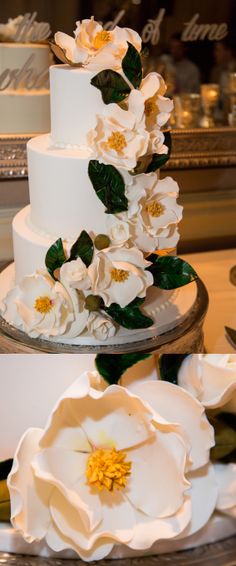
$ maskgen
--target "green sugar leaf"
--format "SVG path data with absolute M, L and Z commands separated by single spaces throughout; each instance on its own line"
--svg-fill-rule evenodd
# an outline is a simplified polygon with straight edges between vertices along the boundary
M 105 104 L 122 102 L 130 92 L 130 87 L 120 74 L 115 71 L 108 69 L 100 72 L 91 79 L 91 84 L 97 88 L 101 91 L 103 101 Z
M 128 329 L 132 329 L 147 328 L 153 325 L 152 319 L 148 317 L 141 312 L 140 307 L 143 303 L 145 299 L 136 298 L 129 304 L 123 308 L 118 305 L 119 304 L 113 303 L 104 309 L 117 323 L 123 327 Z
M 161 379 L 172 383 L 178 385 L 178 372 L 181 365 L 183 361 L 188 354 L 162 354 L 159 360 L 159 367 L 160 375 Z
M 113 166 L 100 163 L 96 160 L 90 160 L 88 170 L 89 178 L 98 197 L 105 206 L 106 208 L 106 213 L 113 214 L 128 210 L 128 201 L 125 195 L 125 186 L 123 178 L 117 169 Z
M 83 230 L 80 235 L 76 241 L 73 245 L 70 251 L 70 255 L 68 261 L 76 260 L 77 258 L 81 258 L 81 259 L 87 267 L 90 265 L 93 257 L 94 248 L 92 239 L 91 238 L 88 233 L 84 230 Z
M 195 271 L 188 263 L 177 257 L 168 255 L 164 256 L 159 256 L 155 254 L 151 254 L 147 259 L 152 262 L 152 265 L 147 268 L 152 274 L 154 279 L 154 285 L 162 289 L 169 290 L 178 288 L 196 280 L 197 276 Z
M 125 56 L 122 61 L 122 68 L 124 73 L 130 82 L 131 82 L 135 89 L 138 89 L 141 83 L 142 79 L 142 64 L 140 55 L 136 48 L 132 44 L 128 42 L 128 48 Z
M 46 255 L 45 259 L 45 263 L 48 271 L 51 276 L 56 280 L 57 280 L 57 278 L 54 273 L 55 273 L 55 270 L 60 268 L 66 260 L 65 251 L 64 253 L 63 243 L 61 238 L 59 238 L 49 249 Z
M 98 371 L 103 378 L 110 384 L 114 384 L 118 383 L 123 373 L 129 368 L 141 361 L 151 356 L 149 354 L 137 353 L 132 353 L 130 354 L 114 354 L 116 355 L 99 354 L 96 356 L 95 363 Z

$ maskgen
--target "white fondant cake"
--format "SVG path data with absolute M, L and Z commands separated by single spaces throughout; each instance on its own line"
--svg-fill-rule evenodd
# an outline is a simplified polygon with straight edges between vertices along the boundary
M 108 385 L 95 370 L 95 356 L 73 355 L 0 356 L 1 384 L 0 475 L 2 470 L 1 463 L 15 454 L 13 468 L 7 480 L 11 498 L 11 516 L 14 529 L 6 521 L 0 524 L 0 551 L 35 555 L 74 558 L 78 555 L 87 561 L 106 557 L 119 558 L 177 551 L 222 539 L 236 534 L 236 464 L 210 463 L 210 450 L 215 444 L 213 430 L 206 417 L 204 407 L 217 407 L 219 411 L 236 410 L 236 356 L 196 355 L 187 357 L 180 367 L 177 386 L 159 379 L 158 360 L 151 356 L 126 370 L 117 385 Z M 101 475 L 99 482 L 88 472 L 88 462 L 94 473 L 105 453 L 113 459 L 119 454 L 123 462 L 132 464 L 129 472 L 116 464 L 126 479 L 120 487 L 106 488 Z M 108 378 L 116 381 L 112 368 L 105 365 Z M 197 399 L 199 391 L 202 398 L 202 405 Z M 0 480 L 0 519 L 1 515 L 1 484 Z M 91 446 L 86 445 L 85 436 Z M 195 390 L 194 397 L 189 391 Z M 102 468 L 105 475 L 107 468 Z
M 51 61 L 50 49 L 48 43 L 40 43 L 40 36 L 29 43 L 30 36 L 28 31 L 27 41 L 23 41 L 23 37 L 15 38 L 19 24 L 22 26 L 22 33 L 24 26 L 23 17 L 11 21 L 12 34 L 9 34 L 9 24 L 0 24 L 0 112 L 1 116 L 0 125 L 0 134 L 10 135 L 15 134 L 32 134 L 48 132 L 50 128 L 49 78 L 48 71 Z
M 31 139 L 28 143 L 28 159 L 30 206 L 19 212 L 13 222 L 13 234 L 15 269 L 15 286 L 13 286 L 9 270 L 1 279 L 1 286 L 5 286 L 6 298 L 1 291 L 1 311 L 5 319 L 31 336 L 78 344 L 82 341 L 96 343 L 106 340 L 111 343 L 140 340 L 150 327 L 151 337 L 177 325 L 188 315 L 196 297 L 195 283 L 186 291 L 184 285 L 197 279 L 195 272 L 181 260 L 172 256 L 179 238 L 177 226 L 182 216 L 182 208 L 177 202 L 179 189 L 177 183 L 169 177 L 160 180 L 157 170 L 169 157 L 169 133 L 163 132 L 174 103 L 164 96 L 166 86 L 161 76 L 154 72 L 143 78 L 140 55 L 141 41 L 137 33 L 127 28 L 106 32 L 92 19 L 77 23 L 76 40 L 60 33 L 56 34 L 54 48 L 69 64 L 51 66 L 50 71 L 51 115 L 51 133 Z M 153 287 L 158 287 L 157 294 L 152 292 Z

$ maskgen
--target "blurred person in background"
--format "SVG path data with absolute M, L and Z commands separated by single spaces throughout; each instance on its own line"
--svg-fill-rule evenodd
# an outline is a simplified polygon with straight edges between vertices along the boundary
M 210 83 L 216 83 L 220 85 L 221 95 L 223 95 L 227 88 L 228 74 L 236 71 L 235 47 L 227 37 L 226 39 L 214 43 L 213 53 L 215 64 L 212 68 L 210 75 Z
M 183 93 L 199 93 L 200 89 L 200 73 L 199 69 L 195 63 L 189 59 L 187 52 L 187 44 L 181 40 L 181 33 L 176 33 L 172 35 L 170 40 L 169 55 L 162 55 L 160 59 L 168 68 L 172 75 L 174 75 L 175 85 L 174 91 L 176 94 Z

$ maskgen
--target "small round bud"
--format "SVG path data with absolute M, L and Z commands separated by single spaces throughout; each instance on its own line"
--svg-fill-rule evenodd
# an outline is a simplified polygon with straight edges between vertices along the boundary
M 101 310 L 103 302 L 101 297 L 97 295 L 93 295 L 91 294 L 87 296 L 85 300 L 85 307 L 89 312 Z
M 99 250 L 105 249 L 105 248 L 109 247 L 110 243 L 110 239 L 107 235 L 103 234 L 98 234 L 100 235 L 97 235 L 94 241 L 94 243 L 95 247 Z

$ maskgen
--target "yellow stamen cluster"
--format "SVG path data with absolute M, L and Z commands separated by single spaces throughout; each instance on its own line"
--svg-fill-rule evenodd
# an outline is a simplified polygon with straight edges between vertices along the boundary
M 107 148 L 114 149 L 117 153 L 121 153 L 123 150 L 127 145 L 126 141 L 125 136 L 118 131 L 113 131 L 112 133 L 107 140 L 106 145 Z
M 41 296 L 37 298 L 36 299 L 34 305 L 35 310 L 41 313 L 41 314 L 45 314 L 49 312 L 50 312 L 51 308 L 52 310 L 53 304 L 51 300 L 48 296 Z
M 93 45 L 96 50 L 102 49 L 101 48 L 105 45 L 110 42 L 112 37 L 110 32 L 106 31 L 107 30 L 103 30 L 99 32 L 98 32 L 95 37 L 93 41 Z
M 163 213 L 164 209 L 163 205 L 158 202 L 154 201 L 147 205 L 146 209 L 150 216 L 155 217 L 159 217 Z
M 88 459 L 86 473 L 88 484 L 95 487 L 100 491 L 106 489 L 111 492 L 118 488 L 118 490 L 126 487 L 127 479 L 131 473 L 131 462 L 125 462 L 126 453 L 122 451 L 116 451 L 114 448 L 109 450 L 99 449 L 92 452 Z
M 111 271 L 111 279 L 116 282 L 123 282 L 127 280 L 129 276 L 129 272 L 125 270 L 121 269 L 113 268 Z
M 153 114 L 156 113 L 158 109 L 157 106 L 156 102 L 155 97 L 149 97 L 145 102 L 145 113 L 147 117 L 148 117 Z

